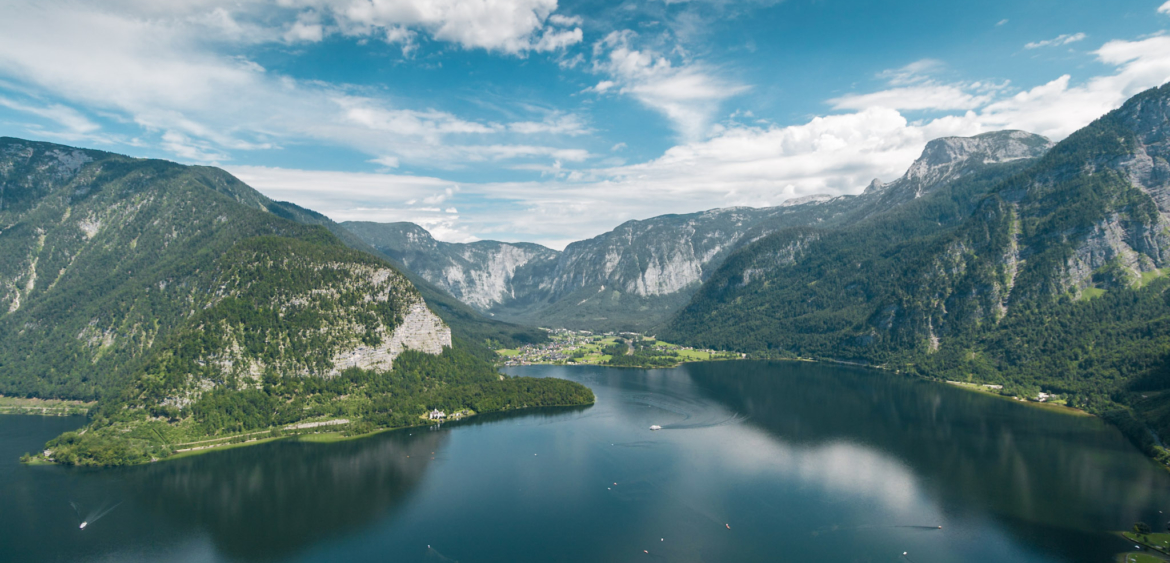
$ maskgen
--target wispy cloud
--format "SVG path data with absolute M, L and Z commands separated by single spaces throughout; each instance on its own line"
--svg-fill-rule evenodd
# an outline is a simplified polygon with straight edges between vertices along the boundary
M 1045 47 L 1061 46 L 1084 40 L 1088 36 L 1084 33 L 1077 33 L 1073 34 L 1062 34 L 1052 39 L 1026 43 L 1024 49 L 1033 49 Z
M 459 208 L 457 217 L 418 202 L 444 191 L 451 184 L 438 179 L 388 175 L 359 175 L 305 172 L 301 190 L 280 189 L 280 178 L 301 178 L 301 172 L 260 169 L 242 177 L 266 193 L 310 206 L 338 219 L 359 218 L 382 221 L 411 220 L 434 229 L 439 238 L 464 241 L 475 237 L 533 241 L 556 247 L 609 230 L 625 220 L 738 205 L 772 206 L 794 197 L 816 194 L 858 194 L 874 177 L 888 181 L 900 176 L 919 154 L 927 141 L 944 136 L 966 136 L 999 129 L 1025 129 L 1059 140 L 1147 88 L 1159 85 L 1170 79 L 1170 37 L 1159 36 L 1136 41 L 1110 41 L 1094 52 L 1098 60 L 1116 70 L 1075 84 L 1068 75 L 1004 98 L 1001 91 L 983 107 L 913 122 L 893 107 L 870 107 L 849 113 L 824 116 L 786 127 L 731 124 L 707 138 L 681 144 L 666 151 L 661 157 L 643 163 L 560 172 L 543 181 L 482 183 L 462 183 L 442 205 Z M 320 193 L 313 185 L 335 186 L 340 192 Z M 985 87 L 975 82 L 969 88 Z
M 63 133 L 80 138 L 84 138 L 90 133 L 97 131 L 101 127 L 73 108 L 58 104 L 36 105 L 23 103 L 0 96 L 0 106 L 48 119 L 59 124 L 66 129 Z
M 269 70 L 222 47 L 241 43 L 280 42 L 285 32 L 277 26 L 264 27 L 207 2 L 169 3 L 165 6 L 140 6 L 136 0 L 125 0 L 124 10 L 65 2 L 12 1 L 4 7 L 5 17 L 0 19 L 0 76 L 64 102 L 41 106 L 10 98 L 4 106 L 57 121 L 68 134 L 94 133 L 98 126 L 68 105 L 116 115 L 157 139 L 156 145 L 184 160 L 226 161 L 234 151 L 272 148 L 284 143 L 311 140 L 350 147 L 380 160 L 449 168 L 469 162 L 515 158 L 556 158 L 581 160 L 584 150 L 536 144 L 529 137 L 540 134 L 543 142 L 582 134 L 582 119 L 570 114 L 559 114 L 546 121 L 489 122 L 467 119 L 437 109 L 403 107 L 370 92 L 322 82 L 297 80 Z M 518 0 L 502 5 L 460 2 L 446 10 L 441 1 L 433 6 L 439 15 L 419 19 L 421 28 L 469 48 L 483 47 L 518 53 L 544 39 L 535 36 L 556 6 L 554 0 Z M 379 29 L 426 6 L 380 2 L 289 2 L 280 5 L 331 14 L 335 26 L 344 13 L 346 34 Z M 316 36 L 311 26 L 323 20 L 302 15 L 296 18 L 297 35 Z M 246 17 L 263 8 L 257 3 L 243 0 L 238 7 Z M 511 26 L 504 30 L 482 27 L 503 21 Z
M 880 107 L 910 111 L 930 110 L 935 111 L 969 110 L 983 106 L 992 100 L 996 91 L 1005 86 L 988 83 L 941 83 L 931 75 L 945 69 L 945 63 L 935 59 L 922 59 L 899 68 L 885 70 L 877 74 L 878 78 L 887 82 L 892 88 L 866 93 L 845 95 L 827 100 L 835 110 L 860 110 L 872 107 Z
M 633 46 L 638 37 L 634 31 L 625 30 L 612 32 L 593 46 L 593 72 L 607 77 L 589 90 L 601 94 L 614 92 L 631 96 L 640 102 L 666 116 L 683 139 L 696 140 L 706 136 L 722 101 L 745 91 L 750 87 L 720 77 L 715 69 L 699 62 L 685 60 L 678 63 L 652 49 L 640 49 Z
M 968 92 L 959 86 L 942 84 L 926 84 L 918 86 L 894 88 L 872 93 L 849 95 L 828 100 L 834 109 L 851 109 L 858 110 L 873 107 L 883 107 L 904 110 L 966 110 L 980 107 L 992 99 L 989 94 L 976 95 Z

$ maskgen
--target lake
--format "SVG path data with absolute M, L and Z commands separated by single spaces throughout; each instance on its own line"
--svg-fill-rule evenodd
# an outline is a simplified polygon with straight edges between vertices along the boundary
M 614 561 L 1105 562 L 1130 544 L 1106 532 L 1129 528 L 1140 519 L 1162 529 L 1170 513 L 1170 474 L 1143 456 L 1117 432 L 1094 418 L 1055 413 L 942 385 L 864 369 L 797 362 L 720 362 L 649 371 L 582 367 L 530 366 L 506 369 L 511 374 L 576 380 L 595 390 L 595 406 L 488 415 L 435 427 L 388 432 L 358 440 L 327 444 L 281 441 L 138 467 L 96 470 L 20 465 L 16 458 L 85 419 L 0 415 L 0 561 L 201 561 L 590 562 Z

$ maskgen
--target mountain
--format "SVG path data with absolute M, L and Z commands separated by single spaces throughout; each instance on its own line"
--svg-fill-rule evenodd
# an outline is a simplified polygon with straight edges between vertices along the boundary
M 1164 274 L 1170 254 L 1170 167 L 1167 163 L 1170 116 L 1170 85 L 1144 92 L 1056 145 L 1038 159 L 998 165 L 1007 173 L 969 175 L 914 200 L 849 226 L 780 230 L 742 249 L 728 260 L 659 335 L 686 343 L 774 356 L 806 356 L 860 361 L 936 378 L 1004 385 L 1005 395 L 1035 396 L 1043 390 L 1114 421 L 1149 452 L 1165 457 L 1154 435 L 1170 436 L 1170 394 L 1170 280 Z
M 613 230 L 588 240 L 573 242 L 562 253 L 535 244 L 480 241 L 465 244 L 436 241 L 425 229 L 411 223 L 343 223 L 344 227 L 366 243 L 477 310 L 497 318 L 525 324 L 599 330 L 648 330 L 661 324 L 688 302 L 693 294 L 735 249 L 785 228 L 839 225 L 886 212 L 960 179 L 979 174 L 995 165 L 1036 158 L 1052 146 L 1046 138 L 1020 131 L 1001 131 L 968 138 L 945 138 L 929 142 L 922 155 L 904 176 L 886 185 L 877 180 L 860 197 L 807 196 L 770 208 L 729 208 L 682 215 L 668 215 L 624 223 Z
M 504 378 L 452 337 L 452 328 L 429 308 L 419 291 L 386 260 L 348 247 L 324 226 L 305 224 L 281 217 L 312 212 L 269 200 L 221 170 L 0 137 L 0 394 L 99 400 L 99 413 L 85 431 L 54 442 L 55 460 L 71 463 L 122 464 L 168 456 L 181 442 L 347 413 L 356 429 L 416 423 L 425 406 L 487 410 L 532 405 L 588 402 L 587 389 L 573 384 Z

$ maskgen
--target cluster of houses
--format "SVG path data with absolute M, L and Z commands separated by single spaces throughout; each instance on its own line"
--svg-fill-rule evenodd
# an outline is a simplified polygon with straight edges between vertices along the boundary
M 525 365 L 533 363 L 543 363 L 570 360 L 574 352 L 584 345 L 600 338 L 589 331 L 576 331 L 564 329 L 555 329 L 549 331 L 554 340 L 546 344 L 534 345 L 527 345 L 521 348 L 518 354 L 508 359 L 504 365 Z M 614 333 L 608 333 L 603 336 L 612 336 Z
M 443 420 L 449 418 L 456 419 L 460 418 L 469 412 L 465 410 L 452 413 L 449 417 L 446 413 L 437 409 L 433 409 L 428 415 L 428 419 L 433 420 Z

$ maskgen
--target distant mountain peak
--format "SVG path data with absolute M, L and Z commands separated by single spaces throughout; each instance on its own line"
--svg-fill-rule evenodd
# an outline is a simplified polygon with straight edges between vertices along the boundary
M 986 133 L 970 137 L 944 137 L 928 142 L 921 155 L 911 166 L 904 177 L 908 179 L 917 179 L 926 180 L 945 175 L 958 165 L 969 163 L 973 161 L 985 164 L 993 164 L 1028 158 L 1038 157 L 1052 147 L 1053 143 L 1043 136 L 1016 130 L 1006 130 Z
M 787 199 L 778 206 L 783 207 L 787 207 L 811 203 L 822 203 L 834 199 L 834 196 L 826 194 L 813 194 L 811 195 Z

